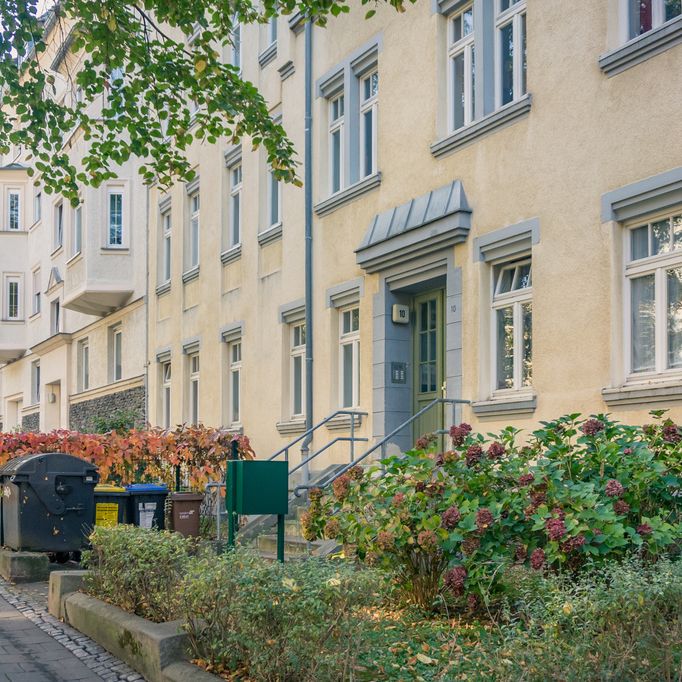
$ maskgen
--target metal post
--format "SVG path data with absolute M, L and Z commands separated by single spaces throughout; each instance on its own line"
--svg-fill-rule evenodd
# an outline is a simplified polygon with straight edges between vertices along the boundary
M 176 465 L 175 468 L 175 491 L 179 493 L 181 486 L 181 469 L 180 465 Z
M 228 464 L 226 476 L 226 504 L 228 515 L 228 538 L 227 543 L 229 547 L 234 547 L 235 543 L 236 529 L 236 513 L 235 509 L 236 501 L 236 478 L 233 470 L 230 477 L 230 468 Z M 228 458 L 233 461 L 239 459 L 238 446 L 238 442 L 233 440 Z
M 355 421 L 354 416 L 351 412 L 351 431 L 350 438 L 351 436 L 350 453 L 350 462 L 354 462 L 355 435 Z
M 285 516 L 282 514 L 277 514 L 277 560 L 282 563 L 284 562 L 284 550 L 285 528 Z

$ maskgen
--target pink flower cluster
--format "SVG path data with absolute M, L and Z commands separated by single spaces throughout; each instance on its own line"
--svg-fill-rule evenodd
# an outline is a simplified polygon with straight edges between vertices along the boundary
M 467 570 L 462 566 L 455 566 L 447 571 L 444 576 L 444 584 L 454 595 L 461 596 L 464 592 L 465 581 L 467 576 Z
M 560 518 L 549 518 L 545 523 L 545 527 L 548 537 L 552 540 L 557 540 L 564 536 L 567 531 L 565 525 L 564 520 Z
M 482 459 L 483 453 L 482 447 L 479 445 L 471 445 L 466 452 L 466 464 L 468 467 L 472 467 Z
M 487 451 L 487 456 L 491 459 L 495 460 L 500 458 L 504 455 L 506 451 L 505 446 L 498 442 L 493 442 L 489 447 Z
M 457 446 L 461 445 L 472 430 L 472 428 L 469 424 L 465 423 L 461 423 L 458 427 L 453 425 L 450 429 L 450 436 L 452 439 L 454 445 Z
M 541 548 L 537 548 L 531 553 L 530 562 L 531 567 L 535 570 L 541 570 L 545 563 L 545 552 Z
M 604 430 L 605 424 L 601 421 L 597 419 L 592 418 L 585 421 L 581 427 L 582 432 L 587 436 L 594 436 Z
M 485 508 L 481 508 L 477 511 L 476 518 L 476 524 L 479 531 L 483 532 L 492 525 L 494 521 L 494 517 L 492 513 L 489 509 Z
M 461 519 L 461 514 L 459 510 L 456 506 L 451 506 L 442 513 L 441 523 L 444 528 L 448 530 L 451 530 L 455 528 Z
M 618 498 L 622 496 L 624 492 L 624 488 L 618 480 L 614 479 L 610 479 L 606 484 L 605 488 L 605 492 L 608 497 Z

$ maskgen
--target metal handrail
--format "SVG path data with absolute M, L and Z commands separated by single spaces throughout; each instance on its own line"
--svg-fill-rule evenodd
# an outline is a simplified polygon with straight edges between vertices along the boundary
M 348 471 L 377 450 L 380 449 L 382 454 L 381 459 L 385 459 L 386 446 L 388 441 L 436 405 L 441 404 L 470 404 L 469 400 L 442 398 L 437 398 L 409 418 L 371 447 L 356 460 L 351 462 L 342 468 L 332 476 L 321 486 L 314 486 L 307 484 L 297 486 L 293 491 L 295 496 L 299 497 L 302 491 L 308 490 L 313 487 L 325 488 L 335 480 Z
M 338 416 L 346 414 L 351 416 L 351 426 L 354 430 L 354 417 L 368 416 L 368 413 L 364 411 L 341 409 L 334 412 L 300 435 L 295 439 L 273 454 L 267 461 L 272 461 L 283 453 L 285 454 L 285 461 L 288 461 L 289 454 L 289 450 L 298 443 L 315 432 L 319 428 Z
M 325 451 L 334 444 L 338 442 L 343 442 L 347 441 L 351 442 L 351 446 L 353 446 L 355 442 L 367 442 L 370 440 L 365 437 L 356 437 L 338 437 L 326 444 L 319 450 L 315 452 L 305 459 L 301 461 L 298 465 L 289 471 L 289 475 L 293 474 Z M 351 447 L 351 462 L 354 462 L 354 451 Z

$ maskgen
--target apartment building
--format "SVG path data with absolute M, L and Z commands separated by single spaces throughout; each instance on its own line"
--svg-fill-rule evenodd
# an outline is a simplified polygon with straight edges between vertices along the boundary
M 83 187 L 80 205 L 73 207 L 62 196 L 48 195 L 41 186 L 39 174 L 29 179 L 26 151 L 14 147 L 0 169 L 0 263 L 2 314 L 0 321 L 0 421 L 4 430 L 16 429 L 49 431 L 56 428 L 93 429 L 95 417 L 108 417 L 122 410 L 133 414 L 141 424 L 145 421 L 145 374 L 146 193 L 138 177 L 136 161 L 117 169 L 116 178 L 97 188 Z M 45 55 L 56 78 L 57 98 L 78 98 L 63 62 L 72 57 L 61 48 L 64 35 L 47 22 L 46 35 L 49 48 Z M 79 129 L 64 136 L 64 145 L 74 162 L 83 157 L 85 143 Z
M 313 424 L 346 407 L 366 413 L 354 425 L 353 434 L 375 443 L 440 395 L 472 401 L 455 415 L 489 431 L 510 424 L 523 429 L 568 412 L 610 412 L 620 419 L 643 423 L 652 408 L 670 408 L 673 417 L 682 417 L 682 118 L 682 19 L 679 1 L 567 3 L 561 0 L 436 0 L 408 6 L 404 15 L 382 6 L 370 21 L 359 8 L 312 30 L 313 294 L 304 298 L 305 191 L 273 180 L 261 151 L 248 144 L 197 145 L 190 154 L 198 179 L 150 196 L 149 379 L 150 420 L 160 425 L 199 421 L 248 433 L 260 457 L 274 452 L 305 431 L 305 339 L 313 332 Z M 260 90 L 304 157 L 305 39 L 300 16 L 240 27 L 240 44 L 225 53 Z M 350 416 L 338 415 L 316 431 L 312 450 L 351 435 Z M 399 447 L 438 423 L 434 410 L 392 440 Z M 330 450 L 347 457 L 349 442 L 340 440 Z M 312 310 L 312 330 L 305 329 L 306 305 Z

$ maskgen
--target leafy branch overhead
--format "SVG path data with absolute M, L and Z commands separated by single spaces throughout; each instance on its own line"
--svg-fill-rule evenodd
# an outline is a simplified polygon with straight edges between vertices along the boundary
M 116 175 L 115 167 L 133 158 L 142 159 L 141 171 L 145 184 L 156 182 L 165 189 L 176 180 L 191 180 L 194 174 L 187 156 L 188 147 L 197 140 L 214 143 L 221 139 L 235 143 L 247 136 L 255 148 L 264 147 L 268 162 L 279 179 L 298 183 L 296 152 L 282 125 L 272 119 L 268 104 L 254 84 L 243 79 L 239 67 L 230 63 L 230 54 L 238 39 L 240 25 L 267 22 L 272 16 L 299 13 L 322 26 L 329 17 L 350 11 L 344 0 L 235 0 L 228 2 L 217 0 L 62 0 L 40 16 L 40 0 L 4 0 L 0 5 L 0 84 L 2 96 L 0 115 L 0 152 L 7 153 L 11 144 L 24 146 L 47 192 L 60 192 L 76 204 L 79 184 L 98 185 Z M 81 128 L 86 145 L 76 166 L 70 152 L 72 132 Z M 404 0 L 382 0 L 402 12 Z M 376 0 L 361 0 L 361 4 L 377 5 Z

